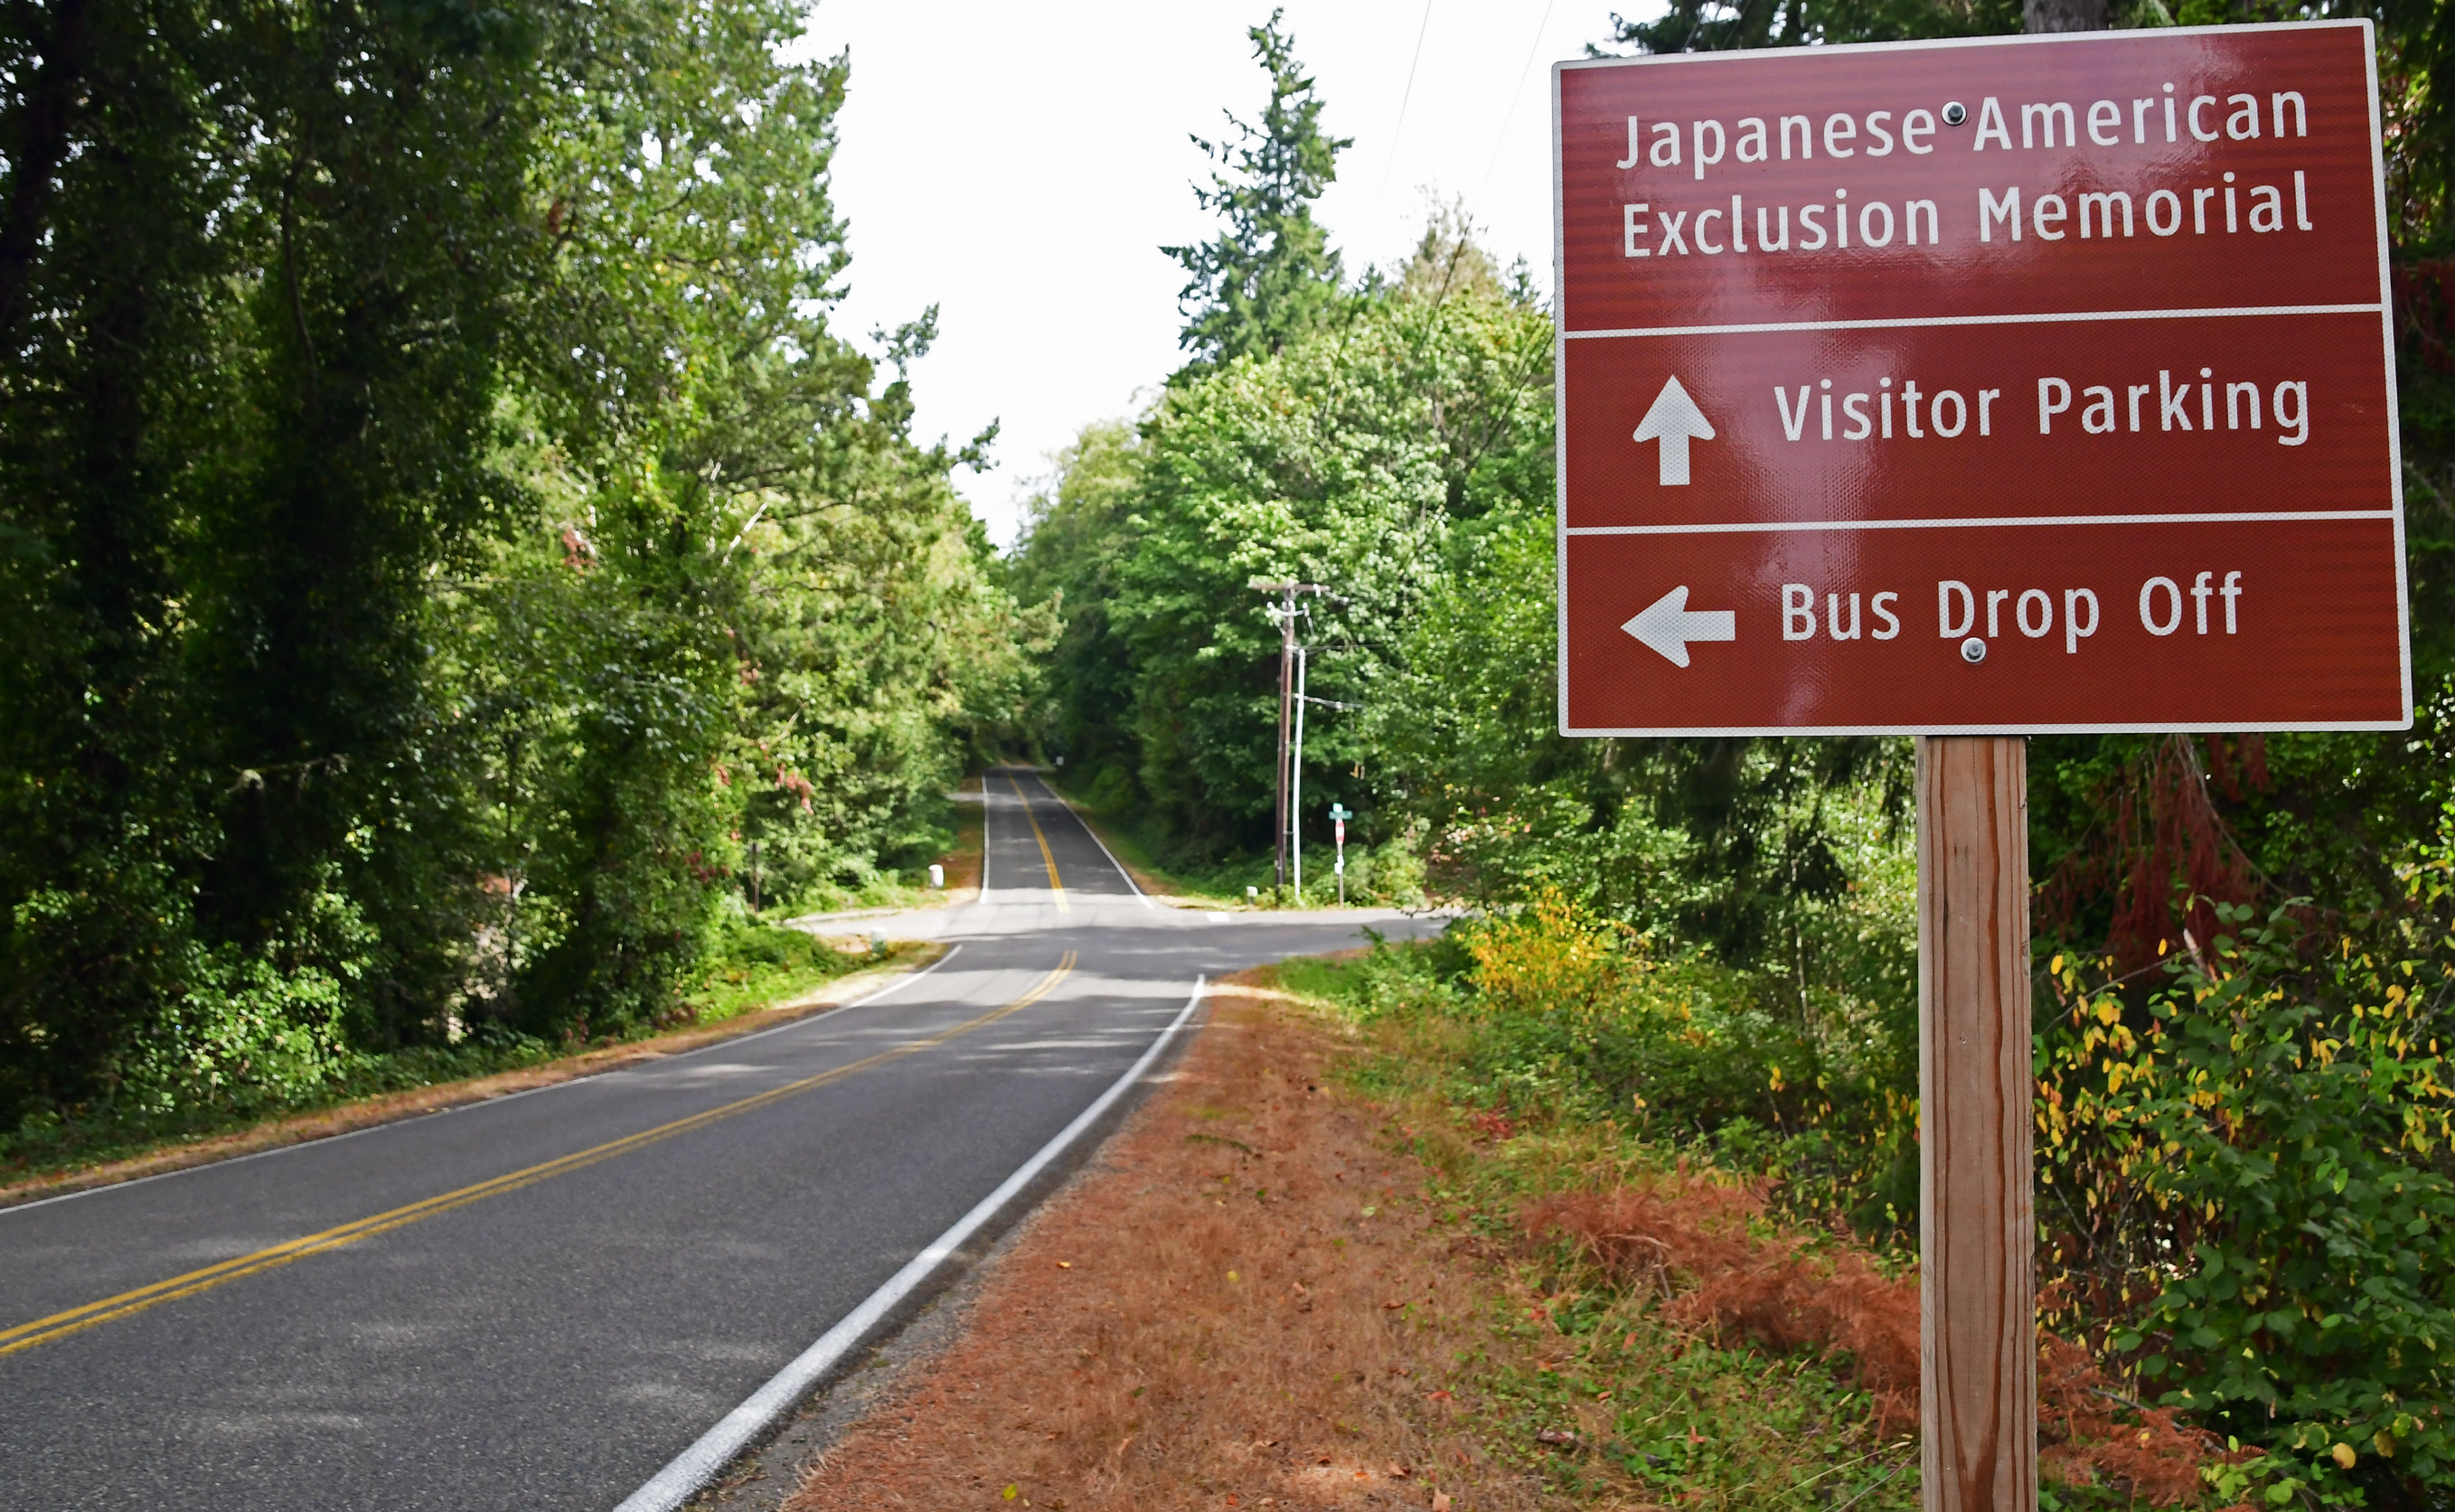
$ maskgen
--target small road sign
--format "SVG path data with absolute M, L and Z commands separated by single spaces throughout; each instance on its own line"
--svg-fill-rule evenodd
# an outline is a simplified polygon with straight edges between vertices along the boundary
M 1556 69 L 1561 727 L 1570 735 L 2404 727 L 2410 720 L 2401 503 L 2372 32 L 2354 22 L 2133 31 L 1566 63 Z

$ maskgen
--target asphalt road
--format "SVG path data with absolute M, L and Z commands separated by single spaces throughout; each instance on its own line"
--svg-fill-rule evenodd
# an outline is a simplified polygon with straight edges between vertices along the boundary
M 991 1191 L 1132 1065 L 1204 977 L 1357 942 L 1360 924 L 1407 935 L 1437 926 L 1382 916 L 1207 915 L 1149 904 L 1034 775 L 993 772 L 986 782 L 987 889 L 966 908 L 883 921 L 895 936 L 943 936 L 954 956 L 878 999 L 683 1057 L 280 1151 L 0 1212 L 0 1508 L 56 1509 L 613 1508 Z

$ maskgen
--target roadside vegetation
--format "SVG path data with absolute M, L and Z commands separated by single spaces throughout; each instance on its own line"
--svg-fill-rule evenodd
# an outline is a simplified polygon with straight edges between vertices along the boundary
M 802 8 L 774 0 L 620 0 L 595 6 L 246 7 L 21 7 L 0 25 L 7 219 L 0 237 L 0 1146 L 13 1157 L 93 1131 L 171 1128 L 521 1060 L 544 1047 L 638 1034 L 682 1014 L 741 938 L 727 909 L 755 894 L 766 915 L 905 898 L 951 838 L 947 789 L 1027 705 L 1047 616 L 1019 610 L 950 478 L 988 445 L 916 436 L 909 370 L 930 348 L 933 310 L 860 345 L 830 326 L 850 257 L 828 187 L 847 60 L 791 61 Z
M 2455 1093 L 2427 1027 L 2455 983 L 2455 945 L 2445 936 L 2385 958 L 2294 918 L 2220 907 L 2218 936 L 2172 958 L 2137 995 L 2085 985 L 2078 965 L 2044 962 L 2039 1033 L 2040 1264 L 2047 1302 L 2040 1371 L 2044 1461 L 2059 1505 L 2433 1505 L 2451 1484 L 2442 1367 L 2431 1344 L 2455 1325 L 2455 1185 L 2445 1168 Z M 1422 946 L 1384 946 L 1350 963 L 1291 963 L 1281 976 L 1362 1026 L 1374 1049 L 1355 1073 L 1360 1088 L 1408 1107 L 1416 1148 L 1487 1213 L 1506 1214 L 1529 1241 L 1554 1245 L 1559 1327 L 1601 1353 L 1593 1389 L 1623 1393 L 1613 1372 L 1654 1369 L 1604 1347 L 1631 1311 L 1676 1324 L 1710 1324 L 1790 1357 L 1835 1361 L 1878 1431 L 1915 1427 L 1917 1382 L 1917 1234 L 1900 1208 L 1903 1151 L 1915 1159 L 1914 1077 L 1848 1058 L 1858 1032 L 1789 1016 L 1784 981 L 1677 954 L 1553 894 Z M 1605 1414 L 1579 1442 L 1630 1429 Z M 2435 894 L 2446 881 L 2443 860 L 2416 882 Z
M 1908 1258 L 1788 1209 L 1773 1179 L 1592 1107 L 1596 1087 L 1525 1064 L 1523 1029 L 1475 999 L 1498 976 L 1546 964 L 1558 944 L 1513 929 L 1491 937 L 1260 968 L 1216 985 L 1212 1027 L 1091 1170 L 1029 1223 L 988 1278 L 963 1331 L 809 1465 L 789 1512 L 890 1505 L 1063 1508 L 1404 1505 L 1471 1509 L 1676 1506 L 1733 1512 L 1783 1507 L 1912 1512 L 1918 1506 L 1918 1300 Z M 2232 1504 L 2269 1469 L 2161 1411 L 2128 1406 L 2083 1349 L 2060 1343 L 2046 1358 L 2048 1509 L 2106 1512 Z M 1491 1099 L 1494 1068 L 1515 1069 L 1532 1108 Z
M 150 1169 L 333 1133 L 600 1068 L 635 1050 L 652 1055 L 694 1047 L 741 1020 L 780 1021 L 830 984 L 860 971 L 914 964 L 934 953 L 933 946 L 858 936 L 829 937 L 736 916 L 724 925 L 668 1011 L 657 1018 L 591 1036 L 548 1039 L 483 1021 L 440 1044 L 342 1053 L 304 1077 L 240 1062 L 150 1104 L 127 1098 L 73 1119 L 30 1117 L 0 1139 L 0 1191 L 49 1189 L 64 1177 L 82 1180 L 129 1161 Z M 235 1053 L 262 1055 L 261 1042 L 240 1044 Z

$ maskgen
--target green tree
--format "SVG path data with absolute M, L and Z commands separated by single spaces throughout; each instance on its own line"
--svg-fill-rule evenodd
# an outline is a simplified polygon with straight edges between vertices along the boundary
M 788 895 L 915 864 L 945 836 L 944 790 L 969 741 L 1012 723 L 1036 685 L 1023 650 L 1040 633 L 992 578 L 990 550 L 948 479 L 984 452 L 916 442 L 907 367 L 928 345 L 932 315 L 882 339 L 886 366 L 828 328 L 848 254 L 827 186 L 845 62 L 792 62 L 801 12 L 774 0 L 628 0 L 578 9 L 326 1 L 287 9 L 69 0 L 0 13 L 0 1134 L 30 1114 L 308 1096 L 356 1053 L 444 1038 L 489 1016 L 538 1030 L 621 1030 L 669 1012 L 735 877 L 745 837 L 782 841 Z
M 1490 279 L 1425 277 L 1349 296 L 1340 317 L 1271 354 L 1247 354 L 1181 379 L 1129 434 L 1119 427 L 1086 432 L 1036 513 L 1016 569 L 1028 593 L 1063 600 L 1063 659 L 1052 668 L 1073 769 L 1118 801 L 1130 795 L 1181 847 L 1211 856 L 1268 841 L 1280 635 L 1252 582 L 1294 577 L 1331 585 L 1336 596 L 1313 604 L 1303 627 L 1316 696 L 1370 706 L 1392 662 L 1400 625 L 1440 572 L 1440 544 L 1451 528 L 1511 497 L 1549 497 L 1550 324 L 1522 285 L 1501 291 Z M 1377 790 L 1373 750 L 1357 716 L 1342 714 L 1313 719 L 1307 747 L 1307 794 L 1368 807 Z M 1481 255 L 1438 253 L 1441 268 L 1487 267 Z
M 934 310 L 883 339 L 893 377 L 827 326 L 849 258 L 827 183 L 848 64 L 787 62 L 801 13 L 773 0 L 689 0 L 607 14 L 594 29 L 585 86 L 562 103 L 546 189 L 554 260 L 520 377 L 553 447 L 534 459 L 574 541 L 562 613 L 548 636 L 578 692 L 549 722 L 561 756 L 536 772 L 520 910 L 527 953 L 513 974 L 517 1018 L 534 1029 L 628 1027 L 661 1014 L 698 954 L 714 899 L 735 886 L 748 842 L 760 842 L 762 901 L 865 879 L 882 865 L 916 865 L 946 839 L 943 806 L 968 727 L 1023 686 L 1012 607 L 984 578 L 988 549 L 946 478 L 957 464 L 982 464 L 987 434 L 962 451 L 915 444 L 908 369 L 935 336 Z
M 1293 54 L 1293 38 L 1281 30 L 1282 10 L 1275 10 L 1267 24 L 1248 30 L 1256 58 L 1270 79 L 1270 96 L 1258 128 L 1230 114 L 1235 142 L 1192 139 L 1207 156 L 1231 168 L 1231 173 L 1214 172 L 1209 187 L 1195 189 L 1199 203 L 1227 221 L 1219 235 L 1200 245 L 1162 248 L 1184 266 L 1190 278 L 1179 297 L 1186 323 L 1180 344 L 1195 354 L 1187 372 L 1212 367 L 1241 355 L 1273 353 L 1320 325 L 1337 303 L 1342 276 L 1341 259 L 1311 214 L 1311 204 L 1334 182 L 1337 157 L 1353 140 L 1328 136 L 1319 125 L 1324 103 Z
M 1073 443 L 1053 458 L 1053 474 L 1028 502 L 1025 530 L 1009 572 L 1016 592 L 1025 601 L 1045 604 L 1064 624 L 1047 659 L 1048 675 L 1060 696 L 1048 713 L 1044 738 L 1070 762 L 1072 777 L 1085 785 L 1096 807 L 1115 807 L 1134 796 L 1137 757 L 1131 735 L 1134 677 L 1128 652 L 1109 615 L 1123 557 L 1130 548 L 1133 513 L 1140 500 L 1146 448 L 1137 428 L 1121 419 L 1086 425 Z
M 252 956 L 278 976 L 341 970 L 360 932 L 327 902 L 362 816 L 411 781 L 421 656 L 410 626 L 425 575 L 500 500 L 474 459 L 487 452 L 493 373 L 533 241 L 522 197 L 545 30 L 497 10 L 446 3 L 397 13 L 328 4 L 285 10 L 86 2 L 10 10 L 0 24 L 8 218 L 0 228 L 0 314 L 10 340 L 0 371 L 0 527 L 12 635 L 0 672 L 0 1106 L 106 1094 L 130 1071 L 125 1058 L 167 1002 L 215 992 Z

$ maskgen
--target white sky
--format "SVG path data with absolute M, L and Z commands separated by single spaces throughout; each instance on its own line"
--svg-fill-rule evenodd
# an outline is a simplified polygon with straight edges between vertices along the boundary
M 819 0 L 808 43 L 825 54 L 850 48 L 852 71 L 834 182 L 854 258 L 838 329 L 857 340 L 941 305 L 941 341 L 914 372 L 920 435 L 965 440 L 994 418 L 1003 423 L 991 471 L 956 479 L 1001 545 L 1012 542 L 1024 499 L 1054 453 L 1090 420 L 1126 414 L 1178 364 L 1180 267 L 1156 250 L 1211 234 L 1188 185 L 1208 172 L 1188 133 L 1216 141 L 1228 130 L 1221 110 L 1258 119 L 1266 88 L 1244 30 L 1268 18 L 1269 0 Z M 1355 141 L 1317 212 L 1354 273 L 1403 259 L 1421 232 L 1430 194 L 1463 196 L 1500 263 L 1524 254 L 1548 292 L 1552 252 L 1548 65 L 1609 35 L 1609 0 L 1288 0 L 1285 24 L 1327 103 L 1326 127 Z M 1618 0 L 1622 11 L 1652 12 L 1649 0 Z

